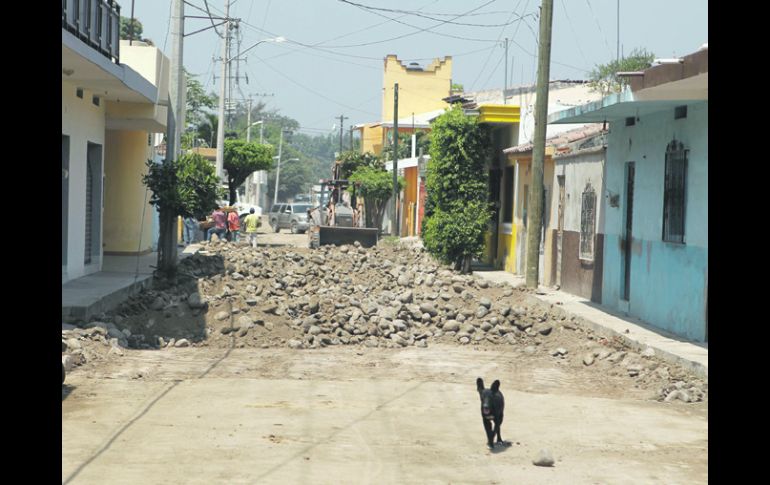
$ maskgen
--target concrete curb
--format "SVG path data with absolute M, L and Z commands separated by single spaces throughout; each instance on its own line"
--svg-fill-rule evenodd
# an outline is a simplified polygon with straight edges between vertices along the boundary
M 634 350 L 641 352 L 648 348 L 653 348 L 656 356 L 671 364 L 677 365 L 702 378 L 708 380 L 707 349 L 695 343 L 683 341 L 679 338 L 655 328 L 637 319 L 632 322 L 625 317 L 615 313 L 608 309 L 598 309 L 595 304 L 589 306 L 583 305 L 589 301 L 571 294 L 542 287 L 539 292 L 546 294 L 534 294 L 530 295 L 547 304 L 556 304 L 557 299 L 563 309 L 579 318 L 589 329 L 606 338 L 616 338 Z M 524 285 L 524 277 L 501 271 L 475 271 L 475 275 L 492 282 L 503 283 L 515 288 Z M 705 353 L 706 364 L 689 358 L 687 354 L 699 356 L 702 361 Z M 600 314 L 607 322 L 603 323 L 592 317 L 590 313 Z

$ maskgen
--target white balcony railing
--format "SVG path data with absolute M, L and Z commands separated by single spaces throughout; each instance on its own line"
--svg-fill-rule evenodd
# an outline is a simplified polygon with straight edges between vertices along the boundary
M 67 30 L 114 62 L 119 64 L 120 14 L 120 6 L 113 0 L 62 0 L 62 28 Z

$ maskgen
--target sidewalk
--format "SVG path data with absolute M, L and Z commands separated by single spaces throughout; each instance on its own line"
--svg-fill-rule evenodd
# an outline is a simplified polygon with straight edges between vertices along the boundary
M 69 281 L 62 285 L 62 319 L 77 319 L 87 321 L 92 317 L 115 307 L 133 295 L 137 294 L 151 285 L 153 278 L 153 272 L 157 263 L 157 253 L 153 252 L 142 256 L 105 256 L 103 260 L 102 271 Z M 197 244 L 192 244 L 184 248 L 179 247 L 179 260 L 185 258 L 198 251 L 201 246 Z
M 704 378 L 708 378 L 708 344 L 688 341 L 667 332 L 655 328 L 639 319 L 626 316 L 578 296 L 540 286 L 534 297 L 551 304 L 559 303 L 563 309 L 583 319 L 592 330 L 606 337 L 619 337 L 627 344 L 640 352 L 649 347 L 653 348 L 657 356 L 673 364 L 679 365 Z M 505 283 L 515 287 L 524 285 L 525 277 L 502 271 L 494 271 L 476 270 L 474 274 L 491 282 Z

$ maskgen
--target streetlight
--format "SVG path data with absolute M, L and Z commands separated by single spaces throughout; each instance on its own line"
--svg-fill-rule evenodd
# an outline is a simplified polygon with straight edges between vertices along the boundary
M 216 168 L 217 177 L 223 178 L 224 141 L 224 129 L 225 87 L 227 83 L 227 68 L 232 60 L 241 60 L 238 56 L 229 58 L 223 53 L 222 74 L 222 84 L 220 88 L 219 107 L 219 121 L 217 141 Z M 282 43 L 287 40 L 284 37 L 280 36 L 278 37 L 261 40 L 246 49 L 238 55 L 241 56 L 258 45 L 268 42 Z M 223 48 L 225 53 L 228 42 L 226 41 Z
M 274 195 L 274 204 L 277 204 L 277 199 L 279 183 L 280 169 L 280 168 L 283 162 L 284 163 L 292 161 L 299 161 L 299 159 L 297 158 L 292 158 L 282 162 L 279 160 L 278 162 L 276 175 Z M 278 157 L 272 157 L 274 158 L 280 158 Z

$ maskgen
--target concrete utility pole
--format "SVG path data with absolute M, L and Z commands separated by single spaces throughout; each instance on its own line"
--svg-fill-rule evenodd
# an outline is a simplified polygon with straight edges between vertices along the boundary
M 171 75 L 169 90 L 169 95 L 166 155 L 164 164 L 178 159 L 181 130 L 184 123 L 183 114 L 184 110 L 183 106 L 185 99 L 184 92 L 183 53 L 184 31 L 184 4 L 182 0 L 173 0 L 173 7 L 170 27 L 172 40 L 172 53 L 170 65 Z M 158 259 L 158 268 L 167 273 L 172 273 L 176 265 L 177 257 L 177 214 L 164 209 L 160 215 L 160 228 Z
M 216 173 L 220 180 L 224 180 L 223 166 L 224 152 L 225 110 L 225 103 L 228 68 L 228 59 L 230 36 L 230 23 L 229 16 L 230 0 L 225 0 L 225 17 L 223 41 L 222 49 L 220 89 L 218 112 L 218 124 L 216 162 Z
M 526 287 L 537 288 L 539 279 L 539 257 L 543 217 L 543 188 L 545 146 L 549 82 L 549 75 L 553 5 L 553 0 L 542 0 L 538 60 L 537 96 L 535 110 L 535 131 L 533 143 L 532 174 L 531 188 L 529 192 L 526 267 Z
M 507 104 L 505 92 L 507 88 L 508 84 L 508 51 L 509 39 L 505 37 L 505 72 L 503 92 L 503 105 Z
M 392 196 L 393 200 L 392 209 L 391 230 L 393 236 L 399 236 L 398 227 L 398 209 L 397 205 L 398 195 L 398 172 L 397 168 L 398 162 L 398 83 L 395 83 L 394 88 L 394 111 L 393 156 L 392 168 L 393 174 L 393 192 Z
M 343 123 L 345 119 L 349 118 L 342 115 L 339 116 L 340 124 L 340 147 L 339 152 L 341 157 L 343 150 Z
M 275 183 L 274 198 L 274 204 L 277 204 L 278 192 L 279 181 L 281 161 L 282 152 L 283 134 L 283 128 L 281 127 L 280 135 L 279 148 L 278 160 Z

